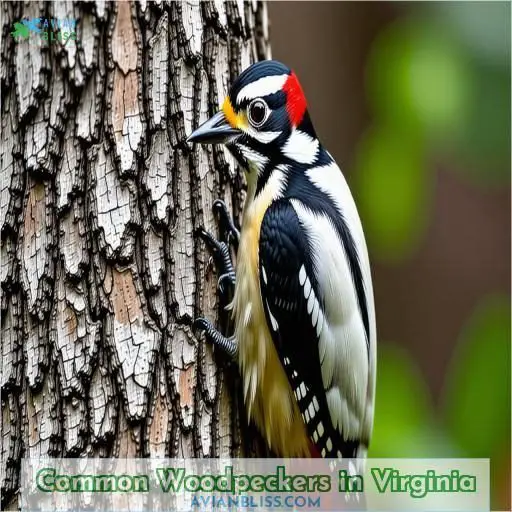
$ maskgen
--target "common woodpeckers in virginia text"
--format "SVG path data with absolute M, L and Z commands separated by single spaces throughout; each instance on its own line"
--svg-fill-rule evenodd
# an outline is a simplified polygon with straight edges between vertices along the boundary
M 365 457 L 371 434 L 373 421 L 376 371 L 376 324 L 370 266 L 362 227 L 355 204 L 342 172 L 317 137 L 307 109 L 304 93 L 296 76 L 289 68 L 276 61 L 263 61 L 250 66 L 235 81 L 219 112 L 192 133 L 187 141 L 207 144 L 220 143 L 226 146 L 246 171 L 248 187 L 240 234 L 231 223 L 231 231 L 238 245 L 236 275 L 230 262 L 228 244 L 216 240 L 204 231 L 202 235 L 217 254 L 222 269 L 221 284 L 234 283 L 233 311 L 235 326 L 235 335 L 227 339 L 205 319 L 198 319 L 194 324 L 205 331 L 206 338 L 229 353 L 237 360 L 243 380 L 246 409 L 274 452 L 281 457 Z

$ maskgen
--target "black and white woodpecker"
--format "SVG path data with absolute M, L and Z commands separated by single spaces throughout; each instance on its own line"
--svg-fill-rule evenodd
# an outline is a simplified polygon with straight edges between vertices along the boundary
M 249 418 L 254 420 L 272 450 L 280 457 L 362 458 L 366 456 L 373 424 L 376 371 L 376 326 L 371 274 L 365 238 L 356 206 L 342 172 L 317 137 L 307 109 L 304 93 L 294 72 L 278 61 L 264 61 L 251 65 L 235 80 L 220 111 L 191 134 L 187 141 L 205 144 L 223 143 L 246 171 L 248 189 L 239 237 L 235 280 L 225 244 L 202 232 L 224 262 L 224 278 L 232 276 L 234 285 L 233 310 L 235 333 L 231 338 L 224 337 L 206 320 L 200 319 L 194 324 L 205 331 L 206 338 L 229 353 L 237 360 L 244 384 L 244 397 Z

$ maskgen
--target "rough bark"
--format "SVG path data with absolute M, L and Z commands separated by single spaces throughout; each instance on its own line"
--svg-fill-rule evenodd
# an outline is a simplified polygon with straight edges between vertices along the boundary
M 212 114 L 221 102 L 232 79 L 253 60 L 267 57 L 268 46 L 266 8 L 263 3 L 208 2 L 74 3 L 70 1 L 3 3 L 1 88 L 2 96 L 1 174 L 2 452 L 1 486 L 3 508 L 16 502 L 20 457 L 105 456 L 167 456 L 194 457 L 250 454 L 262 449 L 241 411 L 236 372 L 226 370 L 226 361 L 194 337 L 189 324 L 199 312 L 226 325 L 228 319 L 217 307 L 216 277 L 203 244 L 192 235 L 199 225 L 217 231 L 211 203 L 219 196 L 239 215 L 244 192 L 242 174 L 225 150 L 199 147 L 192 152 L 185 135 Z M 13 23 L 23 18 L 77 18 L 77 45 L 54 43 L 37 46 L 11 37 Z

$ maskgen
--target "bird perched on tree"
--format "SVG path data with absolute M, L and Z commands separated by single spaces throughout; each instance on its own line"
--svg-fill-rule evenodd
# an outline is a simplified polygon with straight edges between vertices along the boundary
M 246 408 L 274 452 L 281 457 L 365 457 L 373 425 L 376 366 L 376 326 L 370 267 L 363 230 L 355 204 L 342 172 L 318 139 L 308 112 L 305 96 L 297 77 L 288 67 L 276 61 L 264 61 L 252 65 L 235 80 L 219 112 L 192 133 L 187 141 L 205 144 L 223 143 L 246 171 L 248 190 L 239 234 L 232 223 L 230 231 L 238 242 L 236 276 L 230 260 L 228 245 L 201 231 L 218 258 L 222 271 L 220 283 L 230 282 L 234 285 L 233 310 L 235 333 L 230 339 L 224 336 L 205 319 L 197 319 L 195 326 L 204 330 L 207 339 L 233 356 L 238 363 L 243 381 Z M 225 217 L 227 213 L 222 203 L 217 202 Z

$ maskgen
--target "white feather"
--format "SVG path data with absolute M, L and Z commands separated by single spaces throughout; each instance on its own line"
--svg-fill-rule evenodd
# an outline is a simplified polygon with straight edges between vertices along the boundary
M 319 308 L 318 321 L 316 325 L 316 331 L 317 337 L 320 337 L 322 331 L 324 318 L 321 308 Z
M 308 314 L 311 314 L 315 300 L 315 298 L 314 293 L 312 294 L 310 294 L 309 297 L 307 304 L 307 310 Z
M 315 416 L 315 409 L 313 403 L 314 402 L 310 402 L 308 410 L 309 410 L 309 415 L 312 420 Z
M 332 383 L 335 365 L 335 361 L 333 355 L 336 350 L 336 343 L 329 328 L 325 328 L 325 320 L 324 323 L 324 329 L 319 341 L 319 349 L 321 368 L 322 380 L 324 385 L 324 389 L 329 389 L 332 385 Z
M 334 161 L 331 164 L 320 167 L 314 167 L 306 171 L 306 175 L 309 177 L 313 184 L 329 196 L 340 214 L 345 220 L 353 238 L 360 262 L 365 292 L 368 299 L 368 311 L 371 337 L 370 344 L 372 345 L 376 343 L 376 337 L 375 316 L 372 281 L 366 242 L 365 239 L 363 229 L 357 209 L 348 185 L 341 171 Z
M 243 325 L 246 326 L 249 324 L 251 318 L 252 308 L 252 302 L 248 302 L 245 307 L 243 319 Z
M 265 284 L 267 284 L 267 275 L 264 267 L 262 264 L 261 268 L 262 272 L 262 277 Z
M 311 284 L 309 278 L 306 277 L 306 280 L 304 286 L 304 295 L 305 299 L 308 299 L 311 291 Z
M 318 318 L 319 308 L 319 303 L 317 299 L 315 297 L 314 308 L 313 306 L 312 317 L 312 325 L 315 326 L 316 326 Z
M 289 76 L 288 74 L 284 74 L 280 75 L 272 75 L 263 77 L 243 87 L 239 92 L 236 98 L 236 103 L 239 104 L 244 100 L 248 100 L 273 94 L 281 90 Z
M 368 380 L 366 387 L 366 398 L 361 425 L 363 435 L 368 440 L 371 433 L 373 422 L 375 390 L 376 366 L 376 348 L 377 338 L 373 291 L 368 253 L 362 225 L 358 213 L 357 208 L 345 178 L 336 163 L 332 163 L 326 166 L 313 168 L 305 172 L 312 182 L 312 183 L 327 194 L 335 204 L 337 209 L 344 218 L 350 230 L 357 250 L 361 268 L 365 292 L 367 299 L 368 317 L 370 330 Z
M 320 298 L 324 304 L 323 323 L 319 340 L 319 351 L 322 377 L 332 421 L 345 435 L 349 435 L 353 438 L 359 438 L 363 432 L 358 431 L 363 423 L 367 401 L 369 370 L 365 331 L 358 304 L 357 296 L 345 251 L 330 219 L 326 215 L 313 213 L 298 200 L 292 199 L 292 204 L 304 229 L 309 243 L 319 289 Z M 308 302 L 308 312 L 310 315 L 314 305 Z
M 277 331 L 278 329 L 278 325 L 277 321 L 273 315 L 268 304 L 268 301 L 266 301 L 266 305 L 267 309 L 271 322 L 272 327 L 274 331 Z
M 304 265 L 302 265 L 299 272 L 299 281 L 302 287 L 303 284 L 304 285 L 306 278 L 306 273 Z
M 269 160 L 267 157 L 247 146 L 239 143 L 236 143 L 237 148 L 240 150 L 245 157 L 256 169 L 259 173 L 265 166 Z
M 281 135 L 282 131 L 260 131 L 256 130 L 249 126 L 248 126 L 243 129 L 249 136 L 257 140 L 263 144 L 267 144 L 271 142 Z
M 313 138 L 303 131 L 296 129 L 291 132 L 291 133 L 282 149 L 284 155 L 291 159 L 301 163 L 313 164 L 318 154 L 319 144 L 318 139 Z

